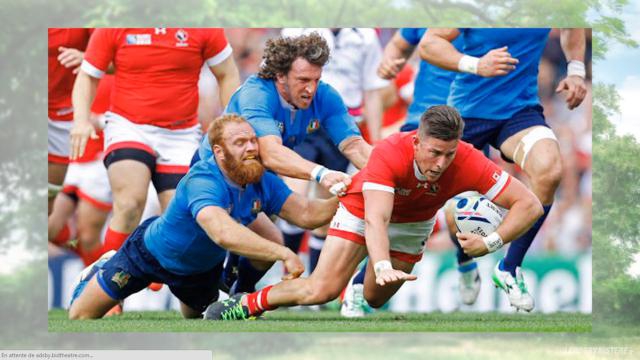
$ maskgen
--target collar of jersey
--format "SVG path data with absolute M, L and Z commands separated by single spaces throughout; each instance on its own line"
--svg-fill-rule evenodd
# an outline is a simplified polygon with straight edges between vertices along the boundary
M 427 181 L 427 177 L 421 173 L 418 165 L 415 160 L 413 162 L 414 174 L 416 178 L 420 181 Z

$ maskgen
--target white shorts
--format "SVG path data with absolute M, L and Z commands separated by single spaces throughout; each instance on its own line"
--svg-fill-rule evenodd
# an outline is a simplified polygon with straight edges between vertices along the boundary
M 70 131 L 74 121 L 61 121 L 48 119 L 48 162 L 54 163 L 65 164 L 69 164 L 70 146 Z
M 89 162 L 81 162 L 83 163 L 74 162 L 70 163 L 63 183 L 63 192 L 67 194 L 74 195 L 83 200 L 87 201 L 100 210 L 110 211 L 112 207 L 112 195 L 108 177 L 107 171 L 102 162 L 101 156 L 99 159 Z
M 117 114 L 108 111 L 105 115 L 106 119 L 106 126 L 104 130 L 105 140 L 105 156 L 115 150 L 124 148 L 144 150 L 156 158 L 156 173 L 184 174 L 188 172 L 190 163 L 202 137 L 201 126 L 198 124 L 190 128 L 172 130 L 151 125 L 133 123 Z
M 391 257 L 404 261 L 412 263 L 418 262 L 421 258 L 426 245 L 426 241 L 433 230 L 436 219 L 434 217 L 426 221 L 406 223 L 390 223 L 388 229 Z M 364 246 L 366 245 L 365 238 L 365 221 L 349 212 L 341 203 L 336 213 L 331 222 L 328 234 L 352 241 Z

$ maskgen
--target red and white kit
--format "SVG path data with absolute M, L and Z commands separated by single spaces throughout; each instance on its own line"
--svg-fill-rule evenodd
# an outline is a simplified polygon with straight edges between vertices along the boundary
M 448 199 L 464 191 L 473 190 L 485 195 L 488 199 L 493 200 L 506 188 L 510 181 L 510 176 L 469 144 L 460 140 L 455 158 L 436 183 L 429 183 L 420 172 L 414 159 L 413 143 L 416 131 L 395 134 L 378 144 L 373 151 L 367 165 L 355 177 L 346 195 L 340 199 L 340 206 L 331 223 L 328 235 L 336 236 L 365 245 L 364 230 L 364 205 L 363 190 L 379 190 L 394 193 L 394 205 L 388 231 L 390 243 L 391 256 L 400 260 L 414 263 L 420 260 L 427 238 L 432 232 L 437 211 L 445 204 Z
M 57 59 L 60 53 L 59 48 L 63 47 L 76 49 L 82 51 L 86 49 L 92 29 L 74 28 L 48 28 L 48 162 L 67 164 L 70 150 L 69 133 L 72 125 L 73 113 L 71 98 L 75 77 L 73 69 L 64 67 Z
M 129 29 L 97 29 L 91 38 L 81 69 L 93 77 L 101 78 L 111 62 L 115 65 L 115 88 L 112 96 L 111 111 L 106 114 L 107 125 L 105 131 L 106 155 L 117 149 L 126 148 L 138 149 L 148 152 L 156 158 L 157 163 L 155 171 L 162 173 L 187 173 L 189 163 L 201 137 L 200 127 L 197 120 L 198 82 L 202 65 L 215 66 L 231 56 L 231 50 L 222 29 L 133 28 Z

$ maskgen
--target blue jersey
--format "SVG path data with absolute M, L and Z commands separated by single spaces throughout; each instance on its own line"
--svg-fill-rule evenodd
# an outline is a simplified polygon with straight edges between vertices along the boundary
M 445 70 L 429 63 L 421 59 L 418 73 L 415 80 L 414 87 L 413 102 L 409 105 L 406 124 L 415 124 L 416 129 L 419 122 L 421 115 L 429 108 L 436 105 L 446 105 L 449 94 L 451 84 L 456 76 L 456 72 Z M 400 30 L 400 34 L 403 39 L 413 46 L 417 46 L 427 29 L 425 28 L 404 28 Z M 462 37 L 458 37 L 452 42 L 458 51 L 462 51 Z
M 266 171 L 259 183 L 249 184 L 243 188 L 234 183 L 223 174 L 215 161 L 215 156 L 205 160 L 201 160 L 194 165 L 178 184 L 174 198 L 163 215 L 150 224 L 144 235 L 144 241 L 147 248 L 164 268 L 176 274 L 183 275 L 202 273 L 211 269 L 217 264 L 224 261 L 226 250 L 214 243 L 196 221 L 196 217 L 200 210 L 208 206 L 216 206 L 227 210 L 231 217 L 244 226 L 255 220 L 258 213 L 263 211 L 269 215 L 278 213 L 291 192 L 281 179 L 272 173 Z
M 448 103 L 459 111 L 464 118 L 478 118 L 490 120 L 503 120 L 511 118 L 513 114 L 526 107 L 539 104 L 537 79 L 539 62 L 547 41 L 549 29 L 484 29 L 460 29 L 459 37 L 463 38 L 463 53 L 470 56 L 481 57 L 491 50 L 507 46 L 511 56 L 519 60 L 515 69 L 507 75 L 487 78 L 467 73 L 458 73 L 452 85 Z
M 347 109 L 338 93 L 329 85 L 320 81 L 315 95 L 308 109 L 296 109 L 286 102 L 278 93 L 274 81 L 260 78 L 253 74 L 245 82 L 232 96 L 224 113 L 235 113 L 244 117 L 253 127 L 258 137 L 273 135 L 280 137 L 284 146 L 291 148 L 301 143 L 307 135 L 317 130 L 320 126 L 325 129 L 332 141 L 336 146 L 349 137 L 361 135 L 352 117 L 348 114 Z M 199 153 L 200 159 L 209 159 L 212 155 L 211 147 L 206 136 L 200 146 Z

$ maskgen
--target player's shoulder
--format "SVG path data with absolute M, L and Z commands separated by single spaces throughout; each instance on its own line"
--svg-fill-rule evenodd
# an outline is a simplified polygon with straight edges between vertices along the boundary
M 184 177 L 184 183 L 186 187 L 195 182 L 198 182 L 200 187 L 202 181 L 205 181 L 213 183 L 224 183 L 224 179 L 222 174 L 218 166 L 215 161 L 215 158 L 212 156 L 211 158 L 204 160 L 200 160 L 191 166 L 191 167 L 187 173 Z
M 406 160 L 411 157 L 413 140 L 415 136 L 415 130 L 410 132 L 400 132 L 392 135 L 380 142 L 375 146 L 373 151 L 381 158 L 393 160 L 392 163 L 400 163 L 404 160 Z

